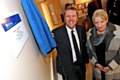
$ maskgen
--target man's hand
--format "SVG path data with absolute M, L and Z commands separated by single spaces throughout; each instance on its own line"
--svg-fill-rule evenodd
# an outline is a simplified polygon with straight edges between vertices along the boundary
M 88 63 L 86 63 L 85 65 L 86 67 L 86 71 L 88 68 Z
M 102 71 L 104 68 L 101 64 L 97 63 L 96 66 L 97 67 Z

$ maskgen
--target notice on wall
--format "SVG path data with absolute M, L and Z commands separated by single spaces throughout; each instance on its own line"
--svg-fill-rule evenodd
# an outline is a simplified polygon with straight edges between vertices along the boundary
M 10 51 L 11 54 L 12 52 L 13 56 L 17 58 L 21 51 L 24 45 L 28 38 L 28 34 L 26 30 L 22 20 L 19 14 L 20 13 L 16 13 L 14 14 L 4 18 L 1 20 L 0 21 L 0 34 L 4 39 L 4 41 L 3 42 L 6 47 L 7 48 L 5 49 Z

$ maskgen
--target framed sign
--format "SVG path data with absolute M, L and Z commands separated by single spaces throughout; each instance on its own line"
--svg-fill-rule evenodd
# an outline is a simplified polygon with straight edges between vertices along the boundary
M 12 53 L 15 58 L 17 58 L 26 42 L 29 36 L 27 32 L 21 16 L 20 17 L 20 13 L 18 12 L 14 12 L 16 13 L 12 13 L 10 14 L 9 12 L 9 15 L 4 17 L 4 18 L 0 20 L 0 28 L 1 36 L 4 36 L 4 43 L 5 41 L 4 45 L 6 45 L 6 49 L 10 52 L 8 53 Z

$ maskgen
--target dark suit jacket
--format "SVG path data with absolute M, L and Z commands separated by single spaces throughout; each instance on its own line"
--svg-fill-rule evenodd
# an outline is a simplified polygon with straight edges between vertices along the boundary
M 107 9 L 107 12 L 109 16 L 109 21 L 115 24 L 120 25 L 120 0 L 108 0 L 107 3 L 107 7 L 106 5 Z
M 102 9 L 102 5 L 101 7 L 100 3 L 98 3 L 98 7 L 94 4 L 96 3 L 92 1 L 92 3 L 91 1 L 88 5 L 88 15 L 92 21 L 92 16 L 95 10 L 100 9 Z
M 52 31 L 54 35 L 55 40 L 57 44 L 57 49 L 56 47 L 57 51 L 57 57 L 56 62 L 57 72 L 58 72 L 63 75 L 64 75 L 64 73 L 65 71 L 65 75 L 68 76 L 70 76 L 73 66 L 73 60 L 71 47 L 69 39 L 65 25 L 64 25 L 60 27 L 55 29 Z M 80 41 L 79 41 L 82 54 L 83 60 L 84 65 L 83 63 L 82 67 L 83 66 L 84 73 L 85 71 L 85 63 L 87 63 L 89 62 L 88 56 L 86 52 L 86 46 L 85 48 L 86 40 L 86 32 L 84 27 L 82 26 L 80 26 L 76 25 L 76 28 L 78 35 Z M 64 72 L 63 71 L 64 69 Z

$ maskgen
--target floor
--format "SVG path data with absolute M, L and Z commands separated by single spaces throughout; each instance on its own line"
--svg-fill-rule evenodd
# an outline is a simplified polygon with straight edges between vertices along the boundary
M 90 60 L 90 64 L 89 62 L 86 73 L 86 80 L 92 80 L 92 64 Z

